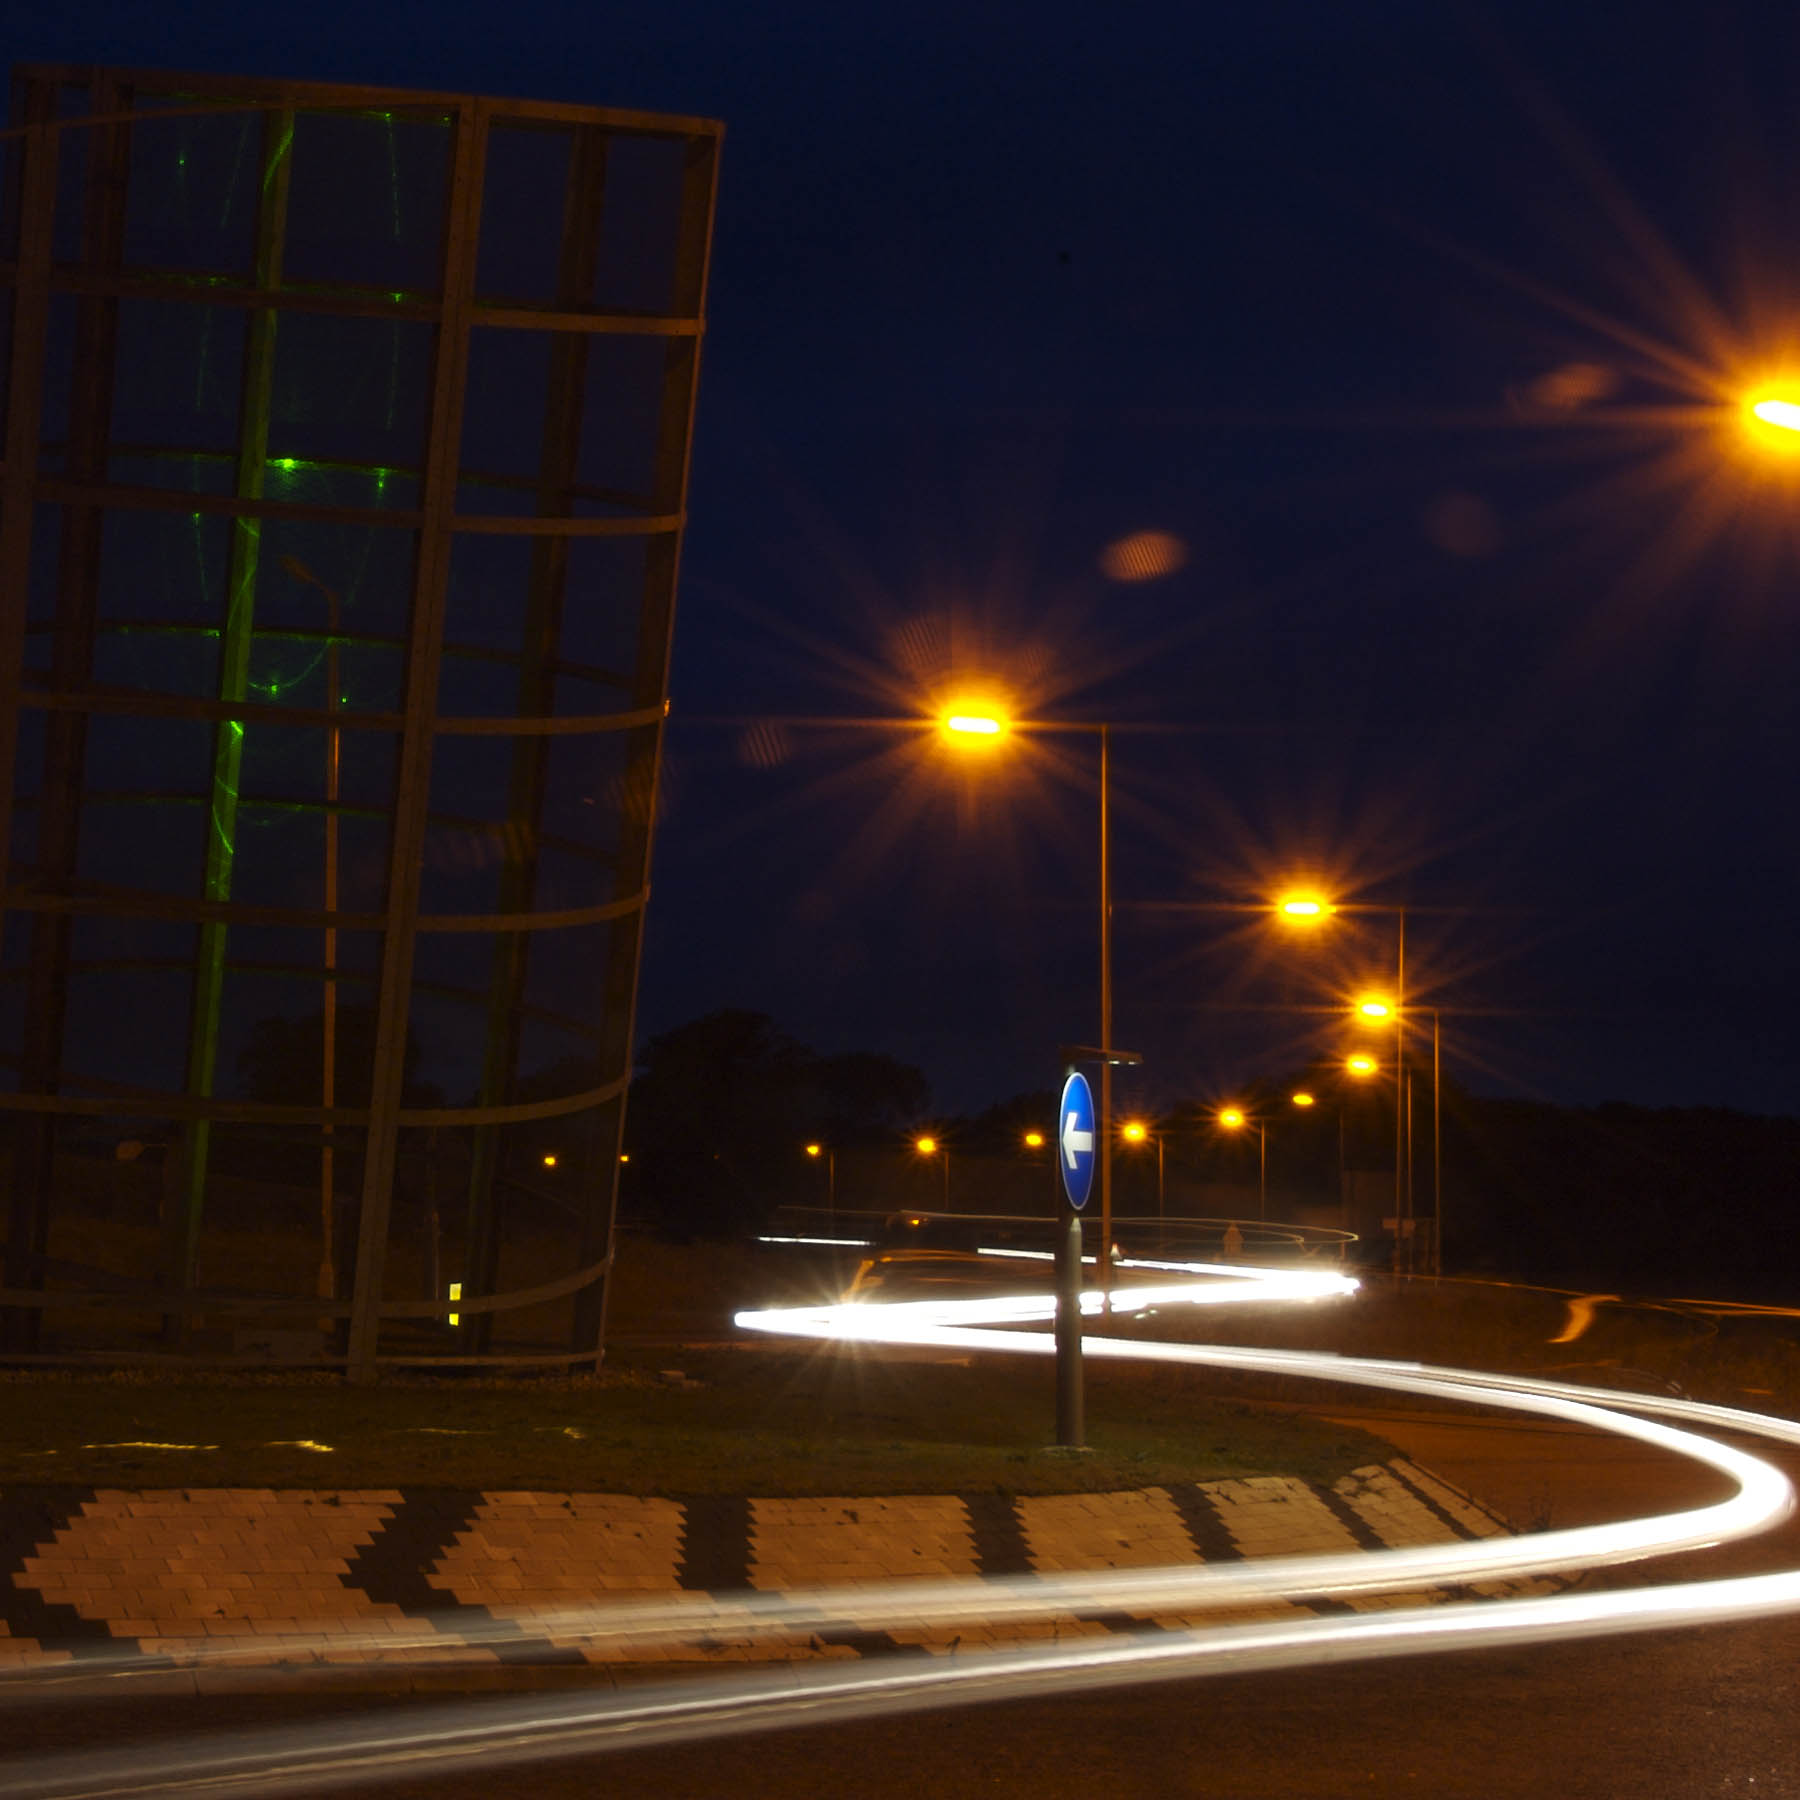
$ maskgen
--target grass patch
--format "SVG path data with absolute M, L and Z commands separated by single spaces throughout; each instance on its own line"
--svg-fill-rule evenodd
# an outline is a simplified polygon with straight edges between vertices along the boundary
M 1206 1382 L 1169 1369 L 1090 1368 L 1088 1390 L 1091 1454 L 1073 1458 L 1052 1452 L 1053 1369 L 1037 1359 L 988 1357 L 959 1362 L 881 1359 L 851 1349 L 748 1348 L 620 1357 L 603 1376 L 569 1380 L 386 1383 L 369 1389 L 309 1378 L 134 1379 L 31 1375 L 0 1384 L 0 1484 L 74 1483 L 124 1487 L 383 1487 L 412 1485 L 672 1494 L 706 1492 L 771 1495 L 991 1491 L 1025 1494 L 1099 1490 L 1263 1474 L 1329 1479 L 1388 1454 L 1388 1446 L 1361 1432 L 1206 1395 Z M 672 1385 L 660 1371 L 678 1365 L 688 1379 Z
M 637 1238 L 623 1249 L 611 1328 L 642 1347 L 615 1349 L 598 1377 L 392 1379 L 355 1389 L 328 1375 L 0 1374 L 0 1485 L 65 1483 L 123 1487 L 452 1487 L 634 1493 L 868 1494 L 975 1491 L 1027 1494 L 1101 1490 L 1277 1473 L 1325 1481 L 1390 1453 L 1381 1439 L 1263 1402 L 1276 1399 L 1307 1409 L 1384 1404 L 1378 1391 L 1158 1365 L 1088 1364 L 1089 1456 L 1053 1453 L 1054 1369 L 1041 1357 L 930 1358 L 845 1345 L 794 1347 L 763 1339 L 728 1348 L 737 1307 L 822 1297 L 838 1290 L 856 1261 L 723 1246 L 675 1247 Z M 1565 1299 L 1541 1290 L 1457 1282 L 1392 1287 L 1376 1280 L 1353 1299 L 1311 1307 L 1171 1309 L 1149 1319 L 1117 1318 L 1111 1330 L 1538 1373 L 1601 1386 L 1675 1389 L 1696 1397 L 1800 1417 L 1800 1319 L 1707 1320 L 1660 1310 L 1601 1308 L 1578 1340 L 1554 1343 L 1570 1319 Z

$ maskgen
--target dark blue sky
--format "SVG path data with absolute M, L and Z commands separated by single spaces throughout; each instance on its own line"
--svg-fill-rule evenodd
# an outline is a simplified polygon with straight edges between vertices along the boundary
M 918 710 L 955 675 L 986 675 L 1041 717 L 1116 720 L 1116 1038 L 1145 1052 L 1144 1099 L 1205 1098 L 1332 1040 L 1327 1001 L 1343 957 L 1280 946 L 1242 905 L 1300 866 L 1334 874 L 1361 900 L 1409 905 L 1411 958 L 1461 1075 L 1489 1090 L 1791 1111 L 1800 1061 L 1795 699 L 1800 662 L 1800 488 L 1744 449 L 1728 397 L 1800 346 L 1790 6 L 1340 4 L 852 7 L 320 5 L 250 11 L 192 6 L 3 7 L 12 55 L 515 93 L 720 117 L 727 127 L 642 1022 L 651 1031 L 723 1003 L 761 1007 L 819 1049 L 886 1048 L 921 1064 L 952 1108 L 1051 1080 L 1057 1042 L 1094 1033 L 1094 745 L 1046 738 L 978 773 L 944 763 L 919 736 L 778 722 Z M 1106 546 L 1147 529 L 1181 540 L 1184 566 L 1153 582 L 1109 579 Z M 1372 914 L 1338 929 L 1372 969 L 1391 955 L 1391 920 Z

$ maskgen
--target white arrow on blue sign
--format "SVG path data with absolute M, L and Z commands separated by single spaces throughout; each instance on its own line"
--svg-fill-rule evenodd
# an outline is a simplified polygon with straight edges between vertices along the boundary
M 1085 1205 L 1091 1192 L 1095 1163 L 1095 1110 L 1091 1088 L 1085 1076 L 1075 1070 L 1066 1079 L 1059 1106 L 1058 1125 L 1059 1167 L 1064 1191 L 1073 1209 L 1080 1211 Z

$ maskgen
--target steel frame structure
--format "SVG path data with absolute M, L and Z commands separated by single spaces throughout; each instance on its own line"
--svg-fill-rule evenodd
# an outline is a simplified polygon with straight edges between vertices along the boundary
M 593 1363 L 602 1347 L 720 142 L 717 122 L 583 107 L 271 80 L 32 66 L 15 71 L 0 243 L 0 300 L 9 306 L 0 523 L 0 987 L 1 1113 L 12 1116 L 12 1167 L 0 1292 L 0 1357 L 31 1361 L 206 1354 L 206 1322 L 281 1324 L 319 1334 L 313 1359 L 365 1381 L 384 1363 Z M 256 1128 L 310 1147 L 321 1171 L 317 1291 L 249 1291 L 203 1249 L 221 1132 Z M 51 1254 L 69 1132 L 164 1121 L 167 1141 L 159 1269 L 108 1272 Z M 549 1279 L 503 1287 L 510 1196 L 526 1191 L 518 1134 L 549 1120 L 585 1130 L 569 1255 Z M 246 983 L 269 977 L 322 997 L 317 1101 L 226 1093 L 226 1042 L 244 1042 Z M 470 1105 L 435 1104 L 406 1088 L 412 1025 L 432 992 L 472 1021 L 448 1055 L 474 1088 Z M 115 791 L 95 783 L 131 730 L 206 737 L 205 779 Z M 150 846 L 141 880 L 101 879 L 106 822 L 126 803 L 205 835 L 196 867 Z M 390 1294 L 397 1183 L 412 1144 L 432 1193 L 427 1291 Z M 85 1072 L 96 1034 L 71 1013 L 72 982 L 105 994 L 168 1081 Z M 199 573 L 145 616 L 121 616 L 120 598 L 159 534 L 190 524 Z M 480 907 L 434 902 L 433 837 L 490 846 L 497 893 Z M 248 894 L 241 832 L 277 812 L 323 840 L 319 867 L 294 851 Z M 439 1278 L 437 1195 L 450 1140 L 467 1151 L 458 1300 Z M 160 1346 L 118 1337 L 78 1351 L 52 1341 L 51 1317 L 103 1322 L 123 1310 L 160 1320 Z M 333 215 L 389 177 L 393 234 L 338 246 Z M 167 400 L 147 351 L 159 331 L 201 348 L 192 399 Z M 367 1094 L 347 1087 L 340 987 L 369 992 Z M 556 1302 L 560 1347 L 496 1345 L 496 1323 Z M 490 752 L 505 809 L 463 817 L 464 756 Z M 258 748 L 293 743 L 323 775 L 259 790 Z M 329 561 L 352 537 L 392 576 L 377 603 Z M 161 1016 L 132 1016 L 129 981 L 174 972 L 185 996 Z M 281 454 L 328 413 L 343 424 L 334 450 Z M 206 670 L 204 681 L 120 665 L 130 648 Z M 538 1029 L 580 1052 L 528 1069 L 525 1042 Z M 230 437 L 205 442 L 214 379 L 229 391 Z M 391 355 L 384 426 L 366 373 L 370 348 Z M 513 375 L 471 397 L 471 367 L 491 352 Z M 561 999 L 569 969 L 598 982 L 586 1006 Z M 345 671 L 379 669 L 373 702 L 350 694 Z M 123 443 L 125 425 L 167 417 L 166 436 Z M 470 672 L 488 684 L 485 708 L 454 701 Z M 260 961 L 240 950 L 263 932 L 290 954 Z M 83 954 L 94 921 L 115 933 L 110 956 Z M 377 837 L 381 856 L 349 857 L 343 832 Z M 313 660 L 287 678 L 266 674 L 275 653 Z M 186 932 L 174 956 L 127 951 Z M 417 448 L 394 456 L 396 414 Z M 481 575 L 514 559 L 515 586 Z M 570 781 L 586 786 L 573 830 Z M 359 1169 L 353 1205 L 336 1183 Z

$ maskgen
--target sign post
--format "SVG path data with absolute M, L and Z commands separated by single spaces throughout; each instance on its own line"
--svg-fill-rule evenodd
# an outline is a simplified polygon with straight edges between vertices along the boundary
M 1074 1450 L 1084 1446 L 1081 1296 L 1082 1292 L 1082 1213 L 1092 1189 L 1097 1138 L 1093 1094 L 1085 1076 L 1072 1067 L 1067 1070 L 1058 1109 L 1056 1148 L 1060 1181 L 1056 1249 L 1056 1300 L 1055 1333 L 1057 1377 L 1056 1424 L 1058 1446 Z

